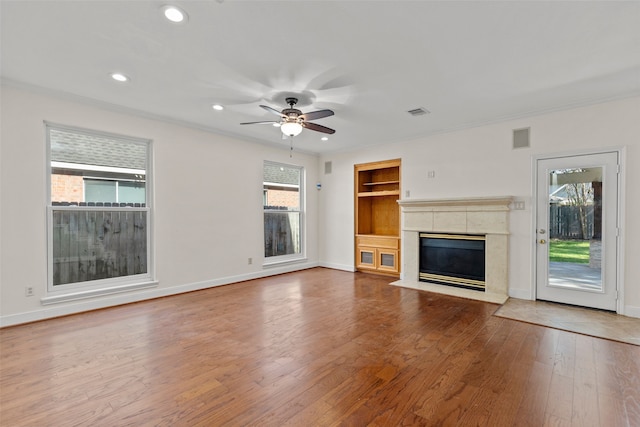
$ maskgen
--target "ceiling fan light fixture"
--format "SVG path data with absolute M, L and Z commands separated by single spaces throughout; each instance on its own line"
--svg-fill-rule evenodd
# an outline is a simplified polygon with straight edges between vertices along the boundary
M 273 126 L 280 127 L 284 137 L 294 137 L 300 134 L 304 128 L 310 130 L 327 134 L 334 134 L 336 130 L 311 122 L 311 121 L 335 115 L 333 111 L 327 109 L 304 113 L 294 107 L 299 99 L 291 97 L 285 99 L 290 108 L 286 108 L 280 111 L 266 105 L 258 105 L 263 109 L 272 114 L 278 115 L 280 119 L 278 122 L 272 121 L 260 121 L 239 123 L 242 125 L 264 124 L 272 124 Z
M 301 124 L 296 122 L 284 122 L 286 123 L 282 123 L 280 127 L 283 134 L 294 137 L 300 134 L 301 133 L 303 128 Z

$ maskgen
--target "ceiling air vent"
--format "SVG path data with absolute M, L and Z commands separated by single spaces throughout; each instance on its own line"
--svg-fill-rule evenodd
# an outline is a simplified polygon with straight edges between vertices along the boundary
M 419 116 L 429 114 L 430 112 L 424 108 L 420 107 L 413 109 L 408 111 L 409 114 L 413 116 Z

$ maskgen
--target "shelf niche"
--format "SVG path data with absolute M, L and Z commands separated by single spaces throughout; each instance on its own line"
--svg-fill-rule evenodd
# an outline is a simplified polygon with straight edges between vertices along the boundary
M 400 159 L 354 165 L 355 193 L 355 228 L 356 266 L 357 270 L 399 276 L 400 238 L 400 210 L 397 202 L 400 197 L 401 181 Z

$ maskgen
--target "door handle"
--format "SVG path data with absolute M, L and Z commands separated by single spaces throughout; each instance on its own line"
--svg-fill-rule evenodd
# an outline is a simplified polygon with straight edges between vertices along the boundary
M 539 242 L 541 244 L 545 244 L 546 242 L 546 240 L 544 239 L 540 239 Z

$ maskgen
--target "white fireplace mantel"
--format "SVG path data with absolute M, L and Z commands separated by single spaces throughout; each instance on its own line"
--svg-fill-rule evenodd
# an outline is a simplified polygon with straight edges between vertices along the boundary
M 513 200 L 513 196 L 499 196 L 497 197 L 485 197 L 463 198 L 426 199 L 416 199 L 398 200 L 398 205 L 405 207 L 417 207 L 442 206 L 446 207 L 463 206 L 484 206 L 485 208 L 491 206 L 498 206 L 509 207 Z
M 464 297 L 503 304 L 508 298 L 508 243 L 510 206 L 513 200 L 511 196 L 492 197 L 461 198 L 449 199 L 415 199 L 398 201 L 402 212 L 402 244 L 403 264 L 401 280 L 393 283 L 395 285 Z M 419 267 L 419 232 L 457 233 L 486 235 L 485 274 L 486 287 L 484 292 L 418 281 Z

